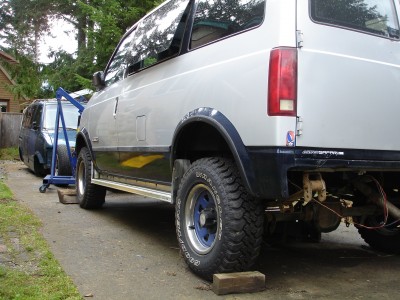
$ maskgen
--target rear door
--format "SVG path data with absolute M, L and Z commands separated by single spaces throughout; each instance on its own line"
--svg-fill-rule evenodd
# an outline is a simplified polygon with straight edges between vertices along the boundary
M 43 104 L 39 103 L 38 104 L 33 106 L 32 113 L 32 117 L 30 126 L 30 130 L 28 132 L 28 136 L 26 140 L 27 144 L 28 157 L 28 161 L 29 161 L 31 166 L 34 167 L 34 158 L 38 149 L 37 150 L 36 144 L 37 146 L 37 140 L 41 130 L 42 121 L 43 113 Z
M 111 171 L 115 170 L 118 163 L 117 142 L 117 134 L 115 126 L 115 120 L 114 116 L 119 94 L 118 84 L 111 87 L 107 87 L 104 91 L 100 91 L 97 96 L 93 101 L 92 105 L 88 110 L 90 114 L 89 130 L 91 143 L 92 143 L 92 148 L 96 155 L 96 161 L 97 167 L 104 171 Z
M 395 134 L 400 125 L 399 113 L 400 109 L 400 37 L 398 17 L 396 12 L 400 12 L 398 0 L 353 0 L 343 1 L 321 0 L 297 0 L 298 8 L 298 21 L 297 26 L 300 47 L 298 53 L 298 117 L 296 146 L 305 147 L 355 149 L 400 150 L 400 141 Z
M 33 106 L 31 105 L 32 106 L 28 106 L 24 112 L 23 118 L 19 135 L 19 145 L 22 157 L 23 157 L 23 161 L 27 164 L 29 163 L 28 156 L 28 142 L 29 132 L 31 128 L 33 110 Z

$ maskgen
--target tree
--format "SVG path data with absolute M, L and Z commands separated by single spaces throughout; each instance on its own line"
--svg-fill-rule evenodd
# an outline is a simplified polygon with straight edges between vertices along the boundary
M 7 66 L 11 70 L 17 85 L 12 92 L 24 94 L 28 97 L 39 97 L 47 95 L 59 86 L 71 91 L 82 88 L 95 71 L 104 69 L 110 56 L 124 32 L 137 21 L 150 9 L 159 3 L 152 0 L 32 0 L 3 0 L 0 4 L 0 40 L 6 43 L 8 52 L 21 59 L 23 63 L 19 67 Z M 48 33 L 53 19 L 62 19 L 74 25 L 76 29 L 76 38 L 78 42 L 78 48 L 74 56 L 61 51 L 55 51 L 49 55 L 54 59 L 52 63 L 46 66 L 41 65 L 37 59 L 39 55 L 38 44 L 41 37 Z M 24 75 L 29 74 L 32 78 Z M 26 62 L 31 59 L 31 63 Z
M 42 66 L 38 64 L 33 62 L 28 56 L 22 54 L 14 53 L 14 57 L 18 60 L 19 64 L 6 64 L 4 65 L 9 72 L 16 84 L 7 86 L 10 92 L 14 94 L 16 98 L 20 98 L 23 96 L 33 99 L 38 98 L 45 98 L 49 97 L 52 93 L 52 91 L 47 89 L 43 84 L 42 76 L 43 68 Z
M 141 0 L 130 0 L 126 1 L 120 0 L 93 0 L 89 1 L 78 1 L 78 5 L 82 12 L 88 19 L 86 30 L 87 38 L 86 43 L 86 47 L 80 47 L 81 55 L 77 55 L 87 62 L 83 65 L 93 64 L 91 71 L 99 70 L 104 68 L 122 35 L 150 9 L 154 7 L 157 3 L 152 1 Z
M 37 0 L 33 1 L 19 0 L 5 0 L 0 3 L 0 28 L 4 29 L 0 33 L 0 38 L 6 41 L 7 44 L 13 49 L 22 54 L 28 55 L 36 61 L 39 55 L 38 46 L 40 37 L 48 31 L 49 27 L 49 19 L 48 17 L 54 9 L 54 3 L 49 0 Z

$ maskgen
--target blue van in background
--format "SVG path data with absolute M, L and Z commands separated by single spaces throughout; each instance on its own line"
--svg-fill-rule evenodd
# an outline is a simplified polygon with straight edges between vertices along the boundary
M 55 131 L 55 124 L 57 108 L 57 100 L 53 99 L 39 99 L 30 104 L 24 111 L 19 136 L 19 151 L 20 159 L 38 176 L 43 176 L 50 174 Z M 62 107 L 69 144 L 71 148 L 71 152 L 74 150 L 76 133 L 79 115 L 78 109 L 68 101 L 62 101 Z M 62 131 L 61 118 L 60 120 L 57 153 L 56 174 L 66 176 L 72 175 L 71 167 L 69 159 L 63 129 Z

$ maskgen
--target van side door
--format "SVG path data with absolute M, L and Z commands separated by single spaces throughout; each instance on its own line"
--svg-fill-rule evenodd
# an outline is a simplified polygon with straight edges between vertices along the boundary
M 114 53 L 105 71 L 105 86 L 102 90 L 98 91 L 96 96 L 90 101 L 95 101 L 85 113 L 89 113 L 89 125 L 90 139 L 93 150 L 96 156 L 96 165 L 101 171 L 105 171 L 111 173 L 115 172 L 118 168 L 119 155 L 118 152 L 118 131 L 121 130 L 116 128 L 116 121 L 118 117 L 120 98 L 125 84 L 124 79 L 127 65 L 126 60 L 127 53 L 130 49 L 130 45 L 131 33 L 130 33 L 122 39 Z M 102 120 L 99 122 L 96 120 Z
M 165 130 L 173 131 L 173 128 L 166 128 L 168 115 L 162 113 L 167 105 L 176 105 L 167 98 L 168 93 L 167 89 L 159 90 L 157 83 L 165 81 L 170 77 L 173 62 L 171 58 L 177 56 L 180 50 L 188 13 L 190 9 L 189 0 L 173 0 L 166 3 L 143 20 L 138 24 L 132 43 L 132 50 L 127 71 L 127 77 L 124 81 L 125 90 L 119 101 L 117 118 L 118 140 L 120 159 L 120 168 L 119 173 L 132 178 L 143 178 L 148 180 L 170 184 L 171 180 L 171 174 L 169 157 L 170 145 L 165 143 Z

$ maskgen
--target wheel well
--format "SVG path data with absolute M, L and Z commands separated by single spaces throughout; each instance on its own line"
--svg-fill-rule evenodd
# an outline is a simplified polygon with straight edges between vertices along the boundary
M 18 147 L 19 156 L 21 161 L 24 162 L 22 151 L 20 147 Z
M 41 163 L 39 159 L 38 155 L 34 155 L 34 164 L 35 168 L 37 165 L 38 167 L 40 163 Z
M 79 154 L 80 150 L 86 145 L 84 138 L 80 135 L 77 135 L 76 140 L 75 146 L 75 150 L 76 154 Z
M 174 155 L 174 159 L 186 159 L 193 162 L 201 158 L 214 156 L 225 157 L 233 157 L 232 153 L 226 141 L 219 131 L 211 125 L 201 122 L 193 122 L 182 129 L 175 144 Z
M 42 154 L 38 151 L 36 151 L 34 155 L 34 161 L 38 160 L 37 161 L 38 163 L 43 164 L 45 163 L 45 160 Z

